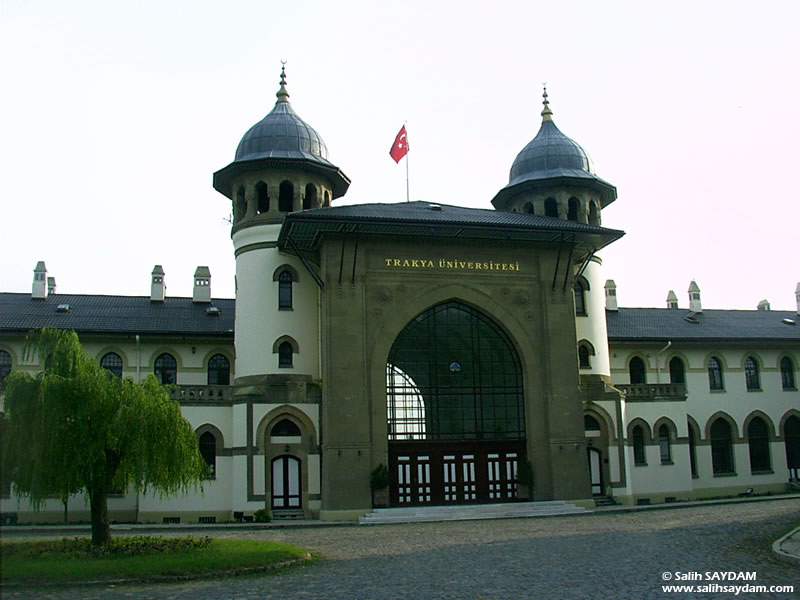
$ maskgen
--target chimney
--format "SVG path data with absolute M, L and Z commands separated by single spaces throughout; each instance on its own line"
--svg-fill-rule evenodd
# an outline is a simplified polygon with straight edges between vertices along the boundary
M 795 292 L 797 308 L 797 314 L 800 315 L 800 282 L 798 282 Z
M 678 302 L 678 298 L 674 291 L 675 290 L 669 290 L 668 295 L 666 300 L 668 309 L 679 309 Z
M 700 289 L 696 282 L 697 281 L 692 280 L 688 289 L 690 302 L 689 311 L 697 313 L 702 313 L 702 306 L 701 302 Z
M 56 292 L 56 282 L 54 277 L 47 277 L 47 283 L 48 295 L 51 294 L 55 294 Z
M 164 278 L 165 274 L 161 265 L 155 265 L 151 275 L 152 275 L 151 282 L 151 301 L 156 302 L 163 302 L 165 299 L 166 287 Z
M 34 270 L 34 274 L 32 286 L 32 298 L 37 299 L 46 299 L 48 294 L 47 279 L 47 270 L 44 261 L 38 261 L 38 262 Z
M 757 306 L 757 310 L 762 311 L 770 311 L 771 309 L 770 302 L 766 299 L 764 299 L 759 302 Z
M 207 266 L 198 266 L 195 272 L 194 277 L 193 302 L 196 303 L 211 303 L 210 282 L 210 272 Z
M 616 293 L 616 283 L 612 280 L 607 280 L 604 287 L 605 291 L 606 310 L 613 311 L 618 311 L 618 305 Z

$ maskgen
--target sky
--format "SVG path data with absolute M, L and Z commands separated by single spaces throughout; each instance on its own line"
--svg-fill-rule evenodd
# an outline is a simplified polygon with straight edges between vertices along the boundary
M 212 188 L 212 174 L 231 162 L 241 136 L 273 108 L 283 59 L 293 109 L 325 139 L 330 159 L 353 181 L 341 204 L 405 201 L 405 168 L 387 155 L 396 133 L 405 122 L 409 134 L 410 199 L 487 209 L 496 192 L 506 185 L 513 158 L 538 132 L 544 81 L 557 126 L 589 152 L 599 176 L 617 187 L 619 198 L 602 212 L 603 225 L 627 234 L 602 252 L 605 277 L 616 281 L 620 306 L 664 306 L 670 288 L 688 308 L 688 285 L 694 278 L 701 288 L 704 308 L 753 309 L 764 298 L 777 310 L 796 310 L 795 288 L 799 280 L 797 187 L 800 129 L 800 2 L 793 0 L 738 1 L 493 1 L 216 1 L 0 0 L 0 179 L 3 183 L 0 218 L 0 292 L 30 292 L 35 263 L 44 260 L 61 293 L 148 295 L 152 266 L 163 264 L 169 295 L 190 296 L 195 267 L 209 266 L 214 297 L 233 297 L 235 264 L 230 236 L 230 201 Z

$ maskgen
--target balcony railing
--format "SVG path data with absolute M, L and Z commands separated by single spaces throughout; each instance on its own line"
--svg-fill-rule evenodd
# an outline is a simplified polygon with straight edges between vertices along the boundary
M 687 393 L 685 384 L 671 384 L 619 384 L 614 386 L 625 393 L 627 401 L 632 402 L 686 401 Z
M 169 392 L 172 399 L 184 404 L 204 404 L 231 403 L 233 387 L 224 385 L 176 385 L 169 388 Z

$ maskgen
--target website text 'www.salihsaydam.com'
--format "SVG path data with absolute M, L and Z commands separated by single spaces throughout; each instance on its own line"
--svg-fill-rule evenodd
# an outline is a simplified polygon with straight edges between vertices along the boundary
M 743 594 L 766 593 L 794 593 L 794 585 L 762 585 L 740 582 L 756 582 L 758 573 L 754 571 L 690 571 L 686 572 L 676 571 L 664 571 L 661 576 L 662 581 L 677 582 L 661 585 L 662 593 L 720 593 L 738 595 Z M 695 583 L 685 583 L 690 581 Z

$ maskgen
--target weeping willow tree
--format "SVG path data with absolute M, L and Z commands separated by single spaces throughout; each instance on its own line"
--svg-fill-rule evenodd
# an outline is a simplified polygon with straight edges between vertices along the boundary
M 182 417 L 179 406 L 151 374 L 141 383 L 114 376 L 100 367 L 98 361 L 85 355 L 75 332 L 44 328 L 27 339 L 26 354 L 37 354 L 44 369 L 34 376 L 21 371 L 12 371 L 5 380 L 4 408 L 5 414 L 2 430 L 2 467 L 18 495 L 28 498 L 36 510 L 50 497 L 66 498 L 73 493 L 84 491 L 91 505 L 92 544 L 101 545 L 111 540 L 106 497 L 111 491 L 133 489 L 139 494 L 152 490 L 166 496 L 197 487 L 207 474 L 208 467 L 200 454 L 196 437 L 189 423 Z

